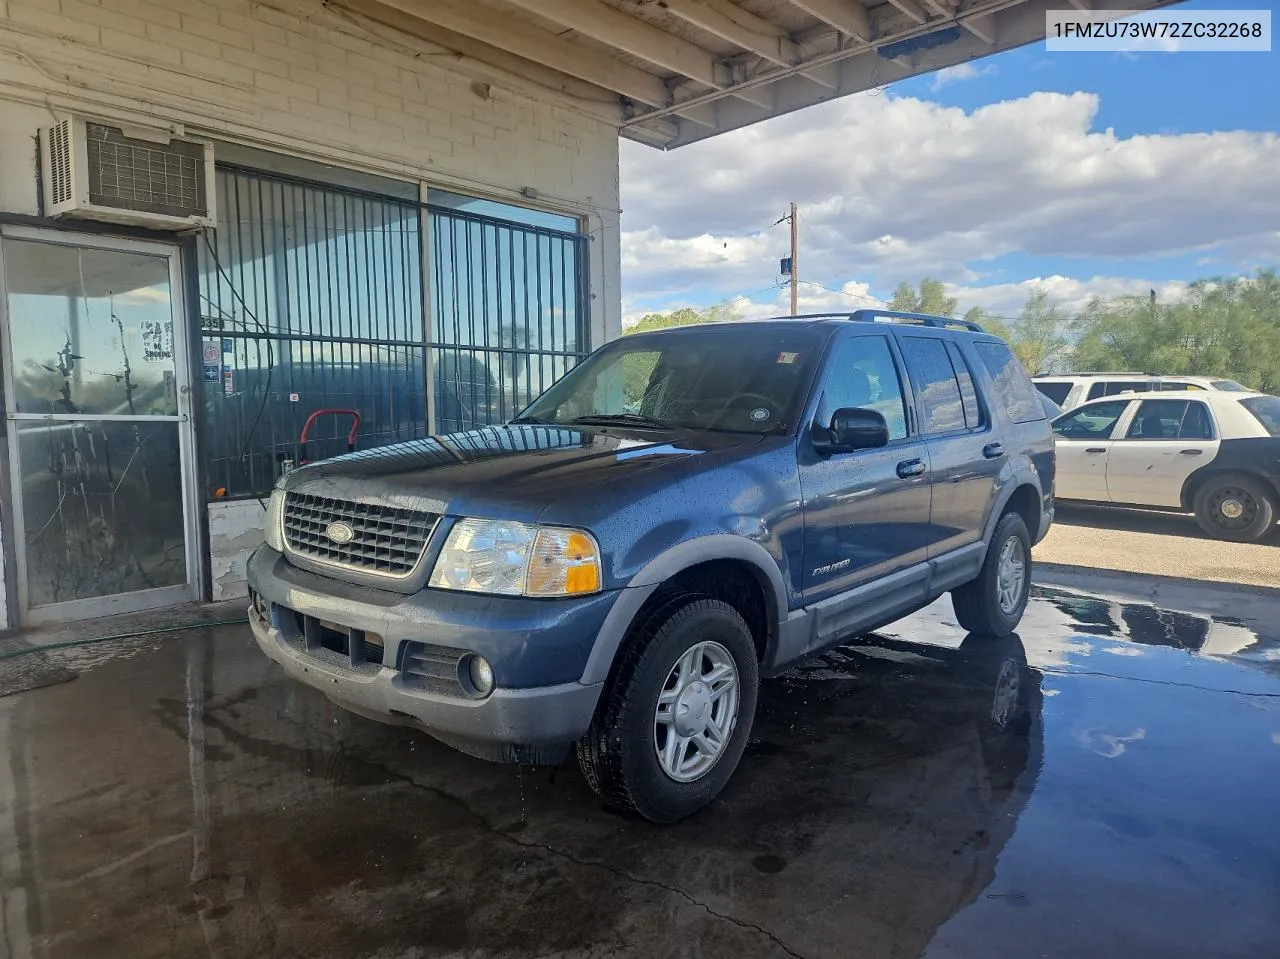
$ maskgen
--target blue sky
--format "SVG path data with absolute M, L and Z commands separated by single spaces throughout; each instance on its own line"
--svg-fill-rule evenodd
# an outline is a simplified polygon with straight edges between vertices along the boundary
M 765 315 L 786 303 L 776 270 L 787 243 L 785 226 L 769 227 L 793 198 L 800 204 L 802 295 L 817 309 L 859 305 L 859 297 L 884 298 L 898 281 L 928 274 L 943 280 L 962 303 L 1011 314 L 1035 288 L 1045 288 L 1067 308 L 1079 308 L 1091 296 L 1156 290 L 1170 298 L 1196 277 L 1245 272 L 1280 260 L 1280 52 L 1051 53 L 1042 42 L 938 74 L 901 81 L 877 95 L 856 95 L 666 154 L 624 142 L 622 159 L 624 315 L 732 300 L 747 315 Z M 1270 9 L 1265 4 L 1236 2 L 1185 3 L 1171 9 Z

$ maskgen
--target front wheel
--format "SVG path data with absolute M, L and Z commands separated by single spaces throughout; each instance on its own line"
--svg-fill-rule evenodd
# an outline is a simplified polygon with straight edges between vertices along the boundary
M 996 526 L 981 570 L 974 580 L 952 591 L 953 608 L 960 626 L 971 633 L 983 636 L 1005 637 L 1013 633 L 1022 617 L 1029 597 L 1031 573 L 1031 544 L 1026 524 L 1020 515 L 1011 512 L 1002 516 Z
M 1251 542 L 1261 539 L 1276 523 L 1276 507 L 1264 486 L 1252 477 L 1242 474 L 1227 474 L 1210 480 L 1196 493 L 1194 505 L 1196 519 L 1202 530 L 1214 538 L 1236 542 Z
M 729 604 L 713 599 L 682 597 L 654 610 L 634 631 L 623 648 L 588 733 L 578 744 L 578 759 L 587 782 L 606 804 L 660 823 L 676 822 L 707 805 L 720 793 L 738 765 L 750 733 L 757 697 L 758 669 L 753 638 L 743 618 Z

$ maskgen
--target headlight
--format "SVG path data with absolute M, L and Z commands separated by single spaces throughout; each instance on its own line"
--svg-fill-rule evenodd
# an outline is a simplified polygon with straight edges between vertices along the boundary
M 547 597 L 590 594 L 599 591 L 602 582 L 599 548 L 589 533 L 577 530 L 480 519 L 464 519 L 454 525 L 434 566 L 428 585 L 436 588 L 504 595 L 521 595 Z
M 284 516 L 285 490 L 277 488 L 273 490 L 268 503 L 265 519 L 264 540 L 269 547 L 279 552 L 284 552 L 283 520 Z

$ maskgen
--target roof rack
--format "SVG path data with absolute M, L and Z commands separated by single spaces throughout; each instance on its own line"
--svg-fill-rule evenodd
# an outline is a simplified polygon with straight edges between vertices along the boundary
M 1052 375 L 1060 377 L 1083 376 L 1156 376 L 1156 374 L 1151 374 L 1141 371 L 1075 371 L 1066 373 Z
M 801 314 L 792 318 L 801 320 L 828 319 L 841 319 L 864 322 L 885 322 L 927 326 L 944 329 L 962 329 L 975 332 L 986 332 L 979 324 L 964 319 L 898 311 L 865 309 L 846 313 Z

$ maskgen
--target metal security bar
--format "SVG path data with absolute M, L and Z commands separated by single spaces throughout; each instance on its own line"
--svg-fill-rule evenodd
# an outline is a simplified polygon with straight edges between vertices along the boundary
M 586 295 L 586 236 L 429 206 L 431 272 L 432 356 L 435 387 L 437 432 L 446 433 L 509 420 L 589 352 Z
M 587 296 L 588 237 L 573 232 L 242 167 L 222 166 L 217 171 L 219 227 L 202 241 L 199 266 L 205 389 L 201 445 L 212 497 L 257 496 L 269 491 L 281 471 L 298 462 L 298 433 L 310 412 L 325 407 L 355 408 L 363 417 L 356 443 L 362 449 L 426 436 L 430 401 L 436 434 L 507 421 L 589 352 Z M 307 452 L 312 460 L 344 452 L 347 421 L 328 417 L 308 439 Z M 430 337 L 424 315 L 423 258 L 429 259 Z
M 362 417 L 358 446 L 377 446 L 421 436 L 427 431 L 425 322 L 423 317 L 421 215 L 416 203 L 235 168 L 219 168 L 217 175 L 219 226 L 200 246 L 200 285 L 205 391 L 202 449 L 212 496 L 260 495 L 269 490 L 282 470 L 297 462 L 299 432 L 311 411 L 328 407 L 356 408 Z M 328 416 L 308 438 L 308 456 L 318 459 L 344 452 L 350 421 Z

